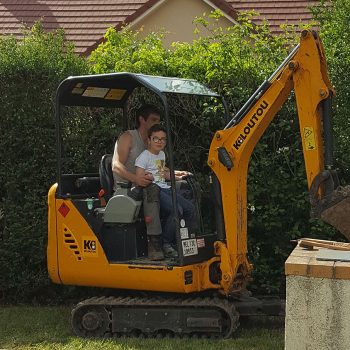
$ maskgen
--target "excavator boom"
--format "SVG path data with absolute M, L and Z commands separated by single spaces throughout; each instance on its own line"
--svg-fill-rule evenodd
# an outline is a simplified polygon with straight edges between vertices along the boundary
M 235 289 L 236 275 L 248 275 L 251 268 L 246 258 L 247 248 L 247 176 L 249 159 L 257 143 L 290 94 L 294 90 L 296 98 L 300 130 L 307 178 L 313 215 L 334 226 L 350 240 L 350 203 L 348 187 L 340 188 L 336 173 L 333 169 L 333 153 L 330 108 L 332 96 L 336 94 L 329 80 L 323 45 L 316 33 L 304 30 L 301 35 L 300 43 L 268 80 L 264 82 L 238 113 L 224 129 L 216 132 L 210 148 L 208 163 L 214 172 L 222 200 L 222 219 L 226 241 L 225 247 L 220 249 L 221 254 L 221 268 L 228 278 L 221 284 L 227 295 Z

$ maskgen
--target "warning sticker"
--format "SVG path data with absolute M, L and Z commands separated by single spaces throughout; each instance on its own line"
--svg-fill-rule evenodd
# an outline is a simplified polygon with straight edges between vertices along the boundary
M 181 239 L 187 239 L 189 238 L 188 229 L 189 228 L 183 227 L 179 229 L 181 230 L 180 231 Z
M 121 100 L 125 94 L 127 90 L 121 89 L 110 89 L 110 91 L 105 95 L 105 99 L 114 100 Z
M 84 88 L 82 83 L 77 83 L 73 89 L 72 90 L 72 94 L 81 94 L 79 95 L 83 94 L 83 93 L 85 90 L 85 88 Z
M 201 239 L 197 239 L 197 246 L 198 248 L 202 248 L 205 247 L 205 239 L 203 238 L 199 238 Z
M 91 87 L 87 87 L 82 96 L 87 97 L 104 98 L 109 90 L 109 88 Z
M 188 239 L 190 240 L 186 240 L 182 241 L 182 245 L 183 255 L 186 256 L 197 255 L 198 253 L 197 243 L 196 239 Z
M 314 131 L 312 127 L 304 127 L 303 135 L 305 144 L 306 150 L 310 151 L 311 150 L 315 150 L 317 149 L 316 144 Z

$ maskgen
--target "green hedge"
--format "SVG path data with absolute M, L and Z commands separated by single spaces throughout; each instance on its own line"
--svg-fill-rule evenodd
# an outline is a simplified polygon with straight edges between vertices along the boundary
M 60 81 L 70 75 L 87 73 L 87 62 L 73 54 L 73 47 L 65 43 L 62 31 L 45 35 L 40 24 L 36 24 L 31 31 L 25 33 L 23 41 L 17 41 L 12 37 L 0 37 L 0 44 L 0 135 L 0 195 L 0 205 L 3 212 L 0 251 L 0 290 L 7 296 L 33 295 L 44 289 L 49 283 L 46 270 L 47 214 L 47 193 L 50 185 L 56 182 L 56 152 L 54 122 L 54 100 L 55 92 Z
M 343 177 L 350 181 L 350 161 L 349 142 L 350 128 L 348 107 L 350 99 L 350 91 L 349 87 L 350 77 L 350 0 L 337 0 L 327 1 L 321 0 L 319 6 L 313 8 L 314 17 L 319 21 L 321 28 L 320 34 L 324 44 L 326 51 L 329 71 L 336 90 L 336 97 L 333 105 L 334 117 L 334 129 L 337 136 L 335 140 L 337 163 L 341 171 Z
M 27 298 L 53 290 L 57 301 L 65 288 L 53 288 L 47 277 L 46 264 L 47 218 L 47 191 L 56 178 L 56 158 L 53 113 L 55 91 L 60 81 L 70 75 L 126 71 L 198 79 L 226 97 L 232 115 L 241 107 L 260 83 L 274 71 L 298 40 L 292 29 L 283 35 L 270 37 L 266 23 L 252 31 L 251 18 L 246 16 L 240 19 L 241 25 L 226 29 L 209 27 L 205 18 L 197 19 L 197 23 L 208 27 L 213 34 L 208 38 L 199 38 L 192 43 L 174 43 L 170 50 L 162 46 L 162 33 L 152 33 L 142 40 L 137 33 L 126 30 L 120 34 L 111 28 L 106 34 L 106 42 L 93 52 L 88 62 L 74 55 L 72 46 L 66 43 L 62 31 L 45 35 L 40 25 L 35 25 L 20 43 L 10 37 L 0 37 L 0 163 L 0 291 L 4 297 Z M 294 101 L 292 96 L 256 147 L 250 162 L 248 181 L 248 238 L 250 258 L 255 268 L 251 289 L 261 293 L 284 293 L 284 262 L 294 245 L 289 241 L 303 236 L 329 238 L 335 234 L 330 228 L 310 219 L 307 187 Z M 206 165 L 207 154 L 213 133 L 225 125 L 221 106 L 206 100 L 170 98 L 176 165 L 189 169 L 196 173 L 205 197 L 209 196 L 207 185 L 209 169 Z M 78 128 L 80 132 L 67 134 L 68 167 L 76 166 L 81 171 L 91 171 L 102 153 L 112 153 L 114 138 L 122 128 L 115 113 L 86 109 L 71 114 L 70 129 Z M 335 75 L 334 79 L 342 88 L 344 80 L 337 76 L 349 71 L 347 61 L 343 59 L 341 72 L 334 67 L 340 62 L 338 56 L 332 52 L 332 43 L 341 33 L 330 29 L 323 35 L 332 61 L 330 71 Z M 337 161 L 341 166 L 347 163 L 348 156 L 346 150 L 349 144 L 347 130 L 340 127 L 346 117 L 339 114 L 340 106 L 336 112 L 336 132 L 340 140 Z M 154 97 L 141 91 L 133 97 L 130 109 L 131 115 L 140 103 L 156 101 Z M 342 104 L 349 100 L 344 87 L 337 91 Z M 330 23 L 330 18 L 322 17 L 325 23 Z M 219 13 L 215 12 L 210 16 L 218 18 Z M 317 16 L 325 15 L 321 8 Z

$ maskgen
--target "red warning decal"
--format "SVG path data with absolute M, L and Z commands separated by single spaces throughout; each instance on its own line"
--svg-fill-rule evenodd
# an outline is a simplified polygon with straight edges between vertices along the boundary
M 70 210 L 68 206 L 64 203 L 62 203 L 62 204 L 58 210 L 63 217 L 65 218 L 69 212 Z

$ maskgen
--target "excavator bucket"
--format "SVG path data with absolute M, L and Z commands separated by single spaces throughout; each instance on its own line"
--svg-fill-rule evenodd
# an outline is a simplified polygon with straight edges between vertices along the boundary
M 350 241 L 350 185 L 343 187 L 339 185 L 339 181 L 336 172 L 332 170 L 327 170 L 316 176 L 311 186 L 310 191 L 311 212 L 311 216 L 320 218 L 325 222 L 336 228 L 341 233 Z M 322 187 L 324 194 L 321 199 L 319 194 Z
M 327 204 L 321 212 L 320 217 L 323 221 L 333 226 L 339 231 L 350 241 L 350 185 L 345 187 L 339 188 L 333 192 L 331 200 Z

